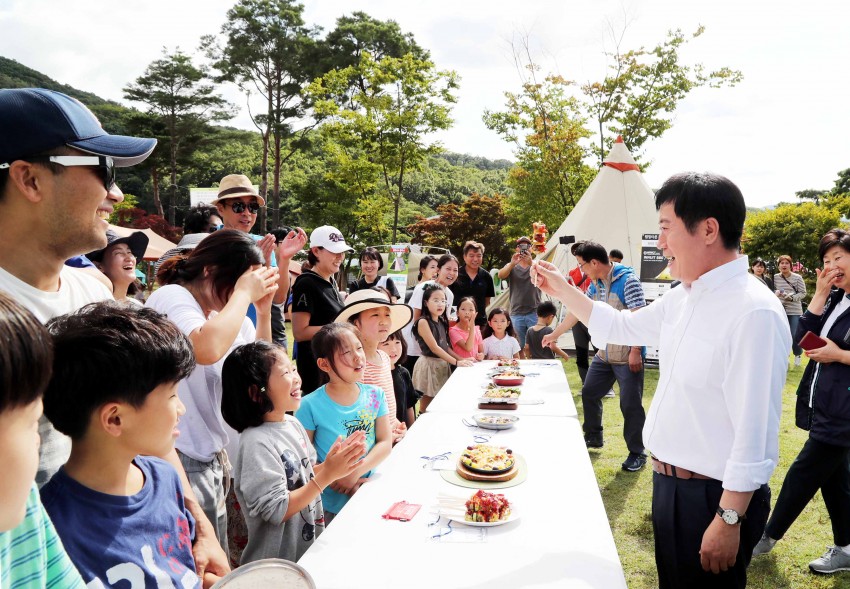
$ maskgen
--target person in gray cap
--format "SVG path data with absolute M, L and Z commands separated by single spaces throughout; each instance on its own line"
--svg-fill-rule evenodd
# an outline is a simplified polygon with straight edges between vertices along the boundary
M 0 287 L 44 322 L 56 316 L 71 312 L 89 303 L 112 298 L 108 289 L 94 277 L 63 264 L 68 258 L 107 246 L 107 217 L 124 197 L 115 184 L 115 168 L 133 166 L 145 160 L 156 146 L 156 139 L 109 135 L 92 112 L 76 99 L 61 93 L 45 89 L 0 89 Z M 206 569 L 224 575 L 229 569 L 225 556 L 209 533 L 211 528 L 190 489 L 180 466 L 178 472 L 183 480 L 187 506 L 197 521 L 194 552 L 200 575 Z M 38 424 L 41 440 L 39 469 L 36 482 L 43 485 L 69 457 L 69 439 L 55 431 L 43 417 Z M 180 463 L 175 454 L 166 457 L 177 468 Z

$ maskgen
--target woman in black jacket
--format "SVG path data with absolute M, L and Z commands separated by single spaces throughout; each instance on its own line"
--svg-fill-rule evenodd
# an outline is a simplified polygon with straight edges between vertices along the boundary
M 831 519 L 834 545 L 829 547 L 824 555 L 808 564 L 811 570 L 821 573 L 830 573 L 850 569 L 850 453 L 850 322 L 850 234 L 842 229 L 832 229 L 820 241 L 818 253 L 825 267 L 817 272 L 816 291 L 807 310 L 801 317 L 795 338 L 797 342 L 809 330 L 824 339 L 827 345 L 808 350 L 806 354 L 810 359 L 797 391 L 796 425 L 810 432 L 809 437 L 788 472 L 762 538 L 754 550 L 753 555 L 768 553 L 777 540 L 780 540 L 819 488 Z

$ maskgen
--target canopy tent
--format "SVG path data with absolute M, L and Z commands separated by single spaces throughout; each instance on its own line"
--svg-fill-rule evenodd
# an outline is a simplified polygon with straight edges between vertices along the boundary
M 149 237 L 149 243 L 144 255 L 144 260 L 149 260 L 156 261 L 167 251 L 176 247 L 176 244 L 160 236 L 149 228 L 145 229 L 137 229 L 112 225 L 110 223 L 109 228 L 121 237 L 126 237 L 138 231 L 140 231 Z
M 577 204 L 557 230 L 551 233 L 542 259 L 552 262 L 565 274 L 577 264 L 570 252 L 570 244 L 560 244 L 560 237 L 574 237 L 575 241 L 592 240 L 602 245 L 606 250 L 619 249 L 625 254 L 622 263 L 633 267 L 639 274 L 640 268 L 642 234 L 658 232 L 658 217 L 654 202 L 654 194 L 645 181 L 636 162 L 620 137 L 618 137 L 598 173 Z M 495 299 L 491 306 L 509 306 L 509 288 Z

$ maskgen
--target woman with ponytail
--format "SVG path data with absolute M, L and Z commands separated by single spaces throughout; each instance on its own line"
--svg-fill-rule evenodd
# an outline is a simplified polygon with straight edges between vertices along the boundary
M 264 266 L 264 255 L 249 234 L 236 230 L 220 230 L 205 238 L 188 256 L 180 254 L 163 262 L 157 274 L 161 287 L 150 296 L 146 305 L 164 314 L 186 334 L 192 343 L 197 366 L 190 375 L 179 383 L 178 394 L 186 409 L 175 445 L 191 484 L 205 513 L 214 526 L 220 543 L 227 553 L 227 518 L 225 507 L 226 484 L 230 481 L 225 446 L 237 440 L 235 432 L 224 423 L 221 413 L 221 375 L 223 362 L 232 349 L 259 339 L 271 341 L 271 303 L 277 288 L 278 269 Z M 248 306 L 253 303 L 257 310 L 257 329 L 246 316 Z

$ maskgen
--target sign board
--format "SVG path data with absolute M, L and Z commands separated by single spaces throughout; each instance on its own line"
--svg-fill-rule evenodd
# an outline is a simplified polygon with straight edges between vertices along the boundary
M 657 246 L 659 234 L 642 234 L 641 246 L 640 277 L 647 304 L 661 297 L 670 290 L 672 281 L 668 268 L 668 260 Z M 659 360 L 658 349 L 652 346 L 646 346 L 646 359 L 647 363 L 657 364 Z

